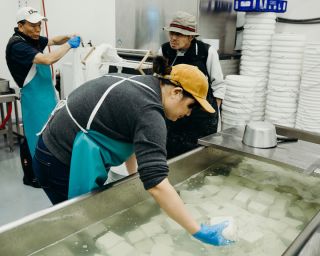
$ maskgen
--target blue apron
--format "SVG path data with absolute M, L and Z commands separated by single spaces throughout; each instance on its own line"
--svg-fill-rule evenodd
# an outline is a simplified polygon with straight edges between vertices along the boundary
M 90 127 L 93 120 L 100 107 L 111 90 L 118 85 L 127 80 L 145 87 L 156 93 L 149 87 L 142 83 L 129 78 L 120 77 L 120 76 L 111 75 L 109 76 L 120 78 L 121 80 L 110 86 L 101 97 L 91 114 L 85 129 L 79 125 L 72 115 L 66 102 L 66 108 L 70 117 L 80 129 L 80 130 L 77 134 L 73 144 L 70 172 L 68 197 L 69 199 L 89 192 L 103 185 L 107 178 L 110 167 L 119 165 L 126 161 L 134 152 L 132 144 L 114 140 L 96 131 L 90 130 Z
M 27 140 L 30 151 L 32 158 L 34 155 L 36 146 L 38 138 L 36 134 L 39 132 L 48 119 L 52 111 L 57 103 L 57 99 L 54 88 L 52 83 L 50 65 L 34 64 L 33 69 L 35 68 L 35 75 L 21 90 L 22 119 L 23 119 L 24 130 Z

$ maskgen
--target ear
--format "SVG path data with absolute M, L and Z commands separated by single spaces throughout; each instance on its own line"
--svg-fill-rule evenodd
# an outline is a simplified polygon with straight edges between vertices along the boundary
M 171 96 L 174 97 L 178 97 L 176 96 L 182 97 L 183 95 L 183 89 L 179 87 L 173 87 L 172 91 L 171 92 Z
M 195 37 L 196 36 L 190 35 L 189 38 L 190 43 Z
M 21 33 L 23 30 L 23 24 L 21 23 L 16 24 L 18 25 L 18 29 Z

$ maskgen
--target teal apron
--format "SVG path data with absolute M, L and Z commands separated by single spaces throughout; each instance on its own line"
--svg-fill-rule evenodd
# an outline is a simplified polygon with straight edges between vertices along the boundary
M 31 155 L 33 157 L 35 150 L 38 138 L 36 134 L 39 132 L 48 119 L 52 111 L 57 103 L 57 99 L 54 88 L 52 83 L 50 65 L 33 64 L 32 71 L 35 67 L 35 75 L 21 90 L 21 96 L 22 116 L 24 128 L 25 136 L 26 136 Z
M 114 140 L 96 131 L 90 130 L 90 127 L 93 120 L 100 107 L 111 90 L 118 85 L 125 81 L 130 81 L 136 84 L 142 85 L 155 93 L 150 87 L 142 83 L 129 78 L 119 77 L 121 76 L 109 75 L 112 77 L 120 78 L 121 80 L 110 86 L 101 97 L 91 114 L 85 129 L 79 125 L 72 115 L 66 102 L 66 108 L 71 118 L 80 129 L 75 138 L 72 152 L 70 172 L 68 197 L 69 199 L 89 192 L 103 185 L 107 178 L 110 167 L 119 165 L 126 161 L 134 152 L 132 144 Z

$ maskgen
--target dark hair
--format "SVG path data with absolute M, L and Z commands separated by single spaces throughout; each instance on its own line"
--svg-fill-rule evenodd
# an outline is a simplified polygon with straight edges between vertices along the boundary
M 168 65 L 168 60 L 162 56 L 156 56 L 153 60 L 153 73 L 155 73 L 161 76 L 169 75 L 171 73 L 172 67 Z
M 159 79 L 165 84 L 169 84 L 174 86 L 177 87 L 182 88 L 183 96 L 186 97 L 192 98 L 194 99 L 193 95 L 183 89 L 183 87 L 178 85 L 174 83 L 168 79 L 162 78 L 162 76 L 169 75 L 170 75 L 171 71 L 172 71 L 172 67 L 168 65 L 168 60 L 162 56 L 156 56 L 153 60 L 153 73 L 157 74 Z
M 22 20 L 16 23 L 24 25 L 26 22 L 26 20 Z

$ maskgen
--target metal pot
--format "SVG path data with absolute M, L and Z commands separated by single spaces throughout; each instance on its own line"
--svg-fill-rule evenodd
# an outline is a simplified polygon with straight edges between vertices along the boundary
M 263 148 L 271 148 L 276 146 L 277 144 L 277 138 L 275 126 L 271 123 L 266 121 L 251 121 L 246 125 L 243 137 L 243 143 L 247 145 L 252 147 Z
M 5 79 L 1 78 L 0 79 L 0 94 L 4 94 L 10 92 L 9 81 Z
M 267 121 L 251 121 L 246 125 L 244 133 L 242 142 L 247 145 L 252 147 L 259 148 L 272 148 L 278 146 L 276 145 L 280 143 L 291 142 L 295 142 L 299 140 L 296 138 L 290 138 L 282 136 L 277 136 L 275 126 L 271 123 Z

